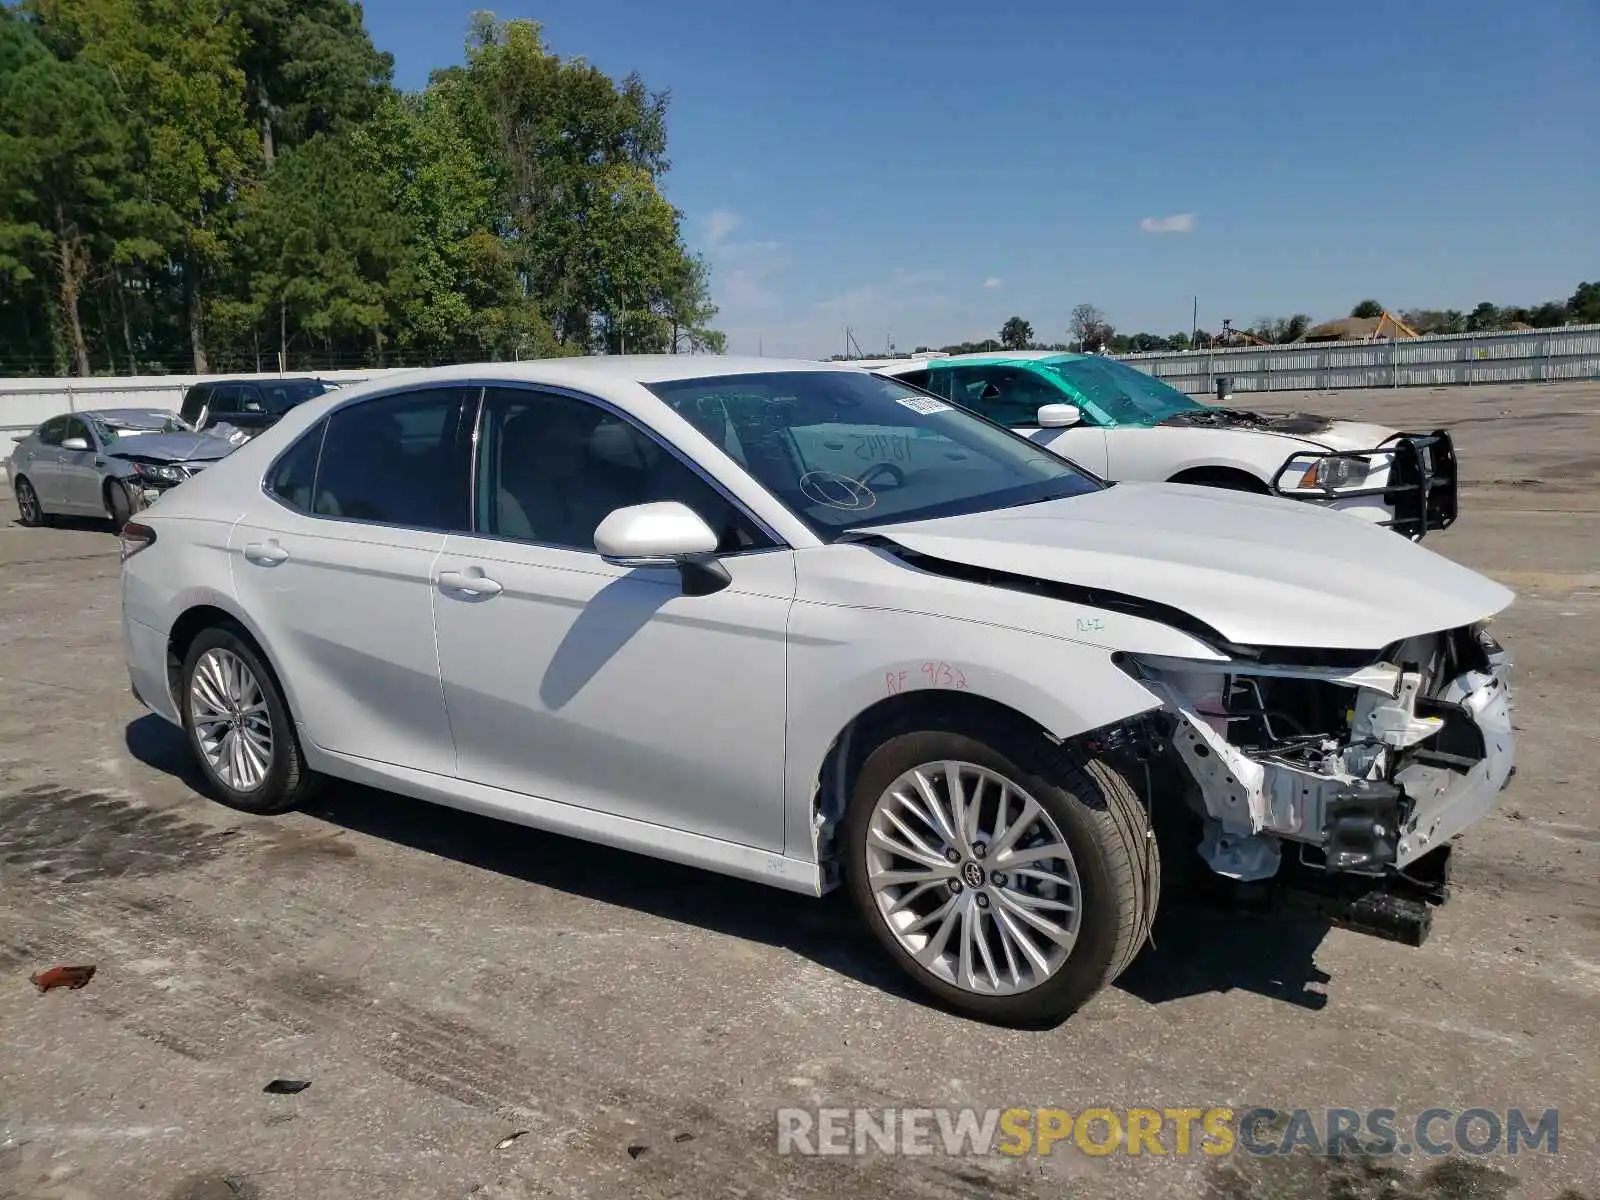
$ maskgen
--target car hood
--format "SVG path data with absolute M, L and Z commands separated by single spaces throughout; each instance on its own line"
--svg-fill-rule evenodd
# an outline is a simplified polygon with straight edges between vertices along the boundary
M 164 462 L 212 461 L 225 457 L 235 449 L 235 445 L 226 439 L 205 434 L 162 433 L 130 434 L 117 438 L 114 447 L 107 451 L 112 457 L 141 459 Z
M 1327 429 L 1306 438 L 1335 451 L 1351 451 L 1372 450 L 1397 435 L 1399 431 L 1376 424 L 1349 420 L 1332 420 Z
M 1238 409 L 1209 406 L 1205 408 L 1179 412 L 1159 423 L 1166 427 L 1210 428 L 1280 434 L 1296 438 L 1332 451 L 1357 451 L 1374 449 L 1398 434 L 1397 430 L 1371 423 L 1331 418 L 1305 413 L 1270 414 Z
M 1515 594 L 1493 581 L 1387 529 L 1345 514 L 1290 500 L 1187 485 L 1121 483 L 1082 496 L 986 512 L 858 530 L 926 556 L 976 568 L 1128 596 L 1184 612 L 1237 644 L 1375 651 L 1403 638 L 1462 626 L 1491 616 L 1512 603 Z

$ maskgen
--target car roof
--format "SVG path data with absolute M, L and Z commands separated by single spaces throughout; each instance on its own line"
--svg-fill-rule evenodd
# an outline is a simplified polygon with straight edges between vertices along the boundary
M 954 363 L 981 365 L 1022 362 L 1052 363 L 1076 361 L 1090 356 L 1075 353 L 1051 351 L 1001 351 L 997 352 L 983 352 L 953 356 L 935 361 L 941 364 Z
M 62 415 L 74 415 L 97 418 L 110 421 L 123 420 L 129 421 L 141 419 L 168 421 L 174 418 L 173 410 L 150 407 L 144 408 L 127 407 L 86 410 L 81 410 L 75 413 Z
M 361 393 L 432 382 L 449 382 L 486 379 L 572 385 L 576 387 L 607 382 L 645 385 L 693 379 L 801 371 L 857 371 L 850 363 L 748 356 L 663 354 L 659 355 L 600 355 L 526 360 L 518 362 L 482 362 L 421 369 L 373 377 L 359 386 Z
M 1095 356 L 1067 352 L 1045 351 L 997 351 L 944 356 L 923 360 L 906 360 L 871 368 L 877 373 L 892 376 L 899 376 L 936 367 L 944 368 L 954 365 L 999 365 L 1021 363 L 1038 363 L 1050 365 L 1078 361 Z
M 476 370 L 481 374 L 487 367 L 498 377 L 517 378 L 525 368 L 529 378 L 541 376 L 548 371 L 606 377 L 645 384 L 727 376 L 802 371 L 854 370 L 850 363 L 729 355 L 604 355 L 549 359 L 520 363 L 479 364 Z
M 270 377 L 252 376 L 242 377 L 220 377 L 197 380 L 191 387 L 206 387 L 224 384 L 254 384 L 267 385 L 289 383 L 317 383 L 327 385 L 328 381 L 316 376 L 274 376 Z

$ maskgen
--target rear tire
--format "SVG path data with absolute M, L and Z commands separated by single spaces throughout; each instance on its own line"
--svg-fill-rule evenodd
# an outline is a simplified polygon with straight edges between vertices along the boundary
M 232 629 L 214 626 L 199 632 L 185 654 L 177 697 L 184 729 L 211 795 L 225 805 L 249 813 L 266 815 L 285 812 L 300 806 L 315 790 L 321 778 L 305 766 L 297 733 L 277 680 L 253 644 Z
M 14 483 L 14 492 L 19 512 L 19 524 L 28 527 L 40 527 L 51 523 L 49 515 L 45 513 L 31 482 L 25 477 L 19 476 Z
M 1027 1028 L 1049 1027 L 1065 1019 L 1126 970 L 1148 938 L 1160 890 L 1159 858 L 1147 815 L 1128 779 L 1109 762 L 1015 729 L 996 725 L 966 735 L 925 729 L 891 736 L 870 753 L 857 776 L 844 822 L 844 869 L 852 900 L 884 950 L 919 986 L 954 1011 L 985 1022 Z M 955 765 L 965 804 L 951 805 L 948 770 Z M 978 815 L 941 821 L 930 806 L 943 802 L 945 814 L 971 813 L 974 796 Z M 1045 857 L 1040 850 L 1063 844 L 1067 854 Z M 896 843 L 919 854 L 905 857 L 891 848 Z

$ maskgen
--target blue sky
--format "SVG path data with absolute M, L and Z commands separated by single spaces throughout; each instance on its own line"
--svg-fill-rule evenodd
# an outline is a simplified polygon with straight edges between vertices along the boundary
M 1195 294 L 1203 327 L 1301 311 L 1325 320 L 1370 295 L 1397 310 L 1562 299 L 1600 272 L 1600 0 L 1403 0 L 1380 3 L 1142 0 L 1086 5 L 1047 0 L 737 3 L 727 0 L 545 0 L 535 8 L 508 0 L 367 0 L 366 21 L 378 46 L 395 54 L 397 84 L 420 89 L 431 69 L 458 61 L 470 11 L 537 19 L 556 54 L 585 57 L 615 77 L 637 69 L 652 87 L 670 89 L 668 191 L 692 245 L 706 253 L 731 350 L 813 356 L 841 350 L 845 324 L 869 352 L 992 336 L 1009 314 L 1025 316 L 1040 339 L 1063 339 L 1073 304 L 1096 303 L 1120 330 L 1186 331 Z

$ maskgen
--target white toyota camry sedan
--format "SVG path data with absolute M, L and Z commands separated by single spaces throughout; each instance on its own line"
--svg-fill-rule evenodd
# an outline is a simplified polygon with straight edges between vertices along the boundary
M 1379 527 L 1281 499 L 1173 484 L 1108 484 L 1005 428 L 891 379 L 821 363 L 684 356 L 461 366 L 396 376 L 308 401 L 227 458 L 158 500 L 123 531 L 122 624 L 133 690 L 146 706 L 183 729 L 216 799 L 251 813 L 286 811 L 329 776 L 818 895 L 842 883 L 888 954 L 950 1008 L 1014 1025 L 1057 1022 L 1117 976 L 1148 940 L 1162 869 L 1314 896 L 1335 921 L 1414 944 L 1443 888 L 1450 838 L 1487 811 L 1513 771 L 1508 658 L 1484 624 L 1514 598 L 1500 585 Z

